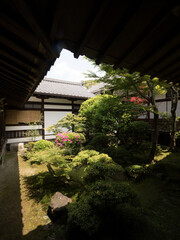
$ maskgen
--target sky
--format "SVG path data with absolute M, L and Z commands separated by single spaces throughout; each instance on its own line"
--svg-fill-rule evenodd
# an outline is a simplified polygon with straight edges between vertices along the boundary
M 46 76 L 46 77 L 53 78 L 70 81 L 79 82 L 83 80 L 88 80 L 84 75 L 83 73 L 87 73 L 89 69 L 89 71 L 93 71 L 97 72 L 97 69 L 86 59 L 82 56 L 81 55 L 78 59 L 74 58 L 73 53 L 67 50 L 63 49 L 61 53 L 59 58 L 57 59 L 56 60 L 54 64 L 48 72 Z

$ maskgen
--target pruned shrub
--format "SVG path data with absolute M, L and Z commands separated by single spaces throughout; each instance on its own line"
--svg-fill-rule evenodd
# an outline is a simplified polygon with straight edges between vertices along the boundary
M 123 165 L 127 165 L 131 162 L 132 162 L 133 157 L 131 152 L 128 150 L 123 146 L 119 146 L 116 148 L 111 149 L 111 152 L 110 150 L 109 154 L 116 163 Z
M 96 163 L 96 162 L 100 162 L 105 163 L 112 162 L 112 159 L 106 154 L 102 154 L 104 153 L 98 154 L 100 153 L 94 150 L 85 150 L 80 152 L 79 152 L 77 156 L 73 159 L 72 164 L 73 162 L 74 166 L 81 166 L 85 165 L 84 166 Z
M 113 163 L 106 164 L 101 162 L 97 162 L 93 164 L 88 166 L 89 167 L 85 168 L 85 174 L 83 178 L 84 183 L 86 184 L 97 181 L 98 180 L 105 180 L 110 178 L 114 179 L 121 175 L 122 176 L 124 172 L 124 170 L 120 165 Z
M 110 181 L 98 181 L 94 183 L 87 186 L 87 190 L 82 193 L 79 198 L 78 201 L 73 203 L 68 206 L 68 229 L 69 237 L 73 237 L 70 235 L 76 233 L 80 234 L 83 233 L 85 238 L 91 236 L 95 237 L 99 230 L 105 226 L 107 219 L 113 221 L 113 217 L 120 206 L 121 209 L 125 205 L 129 204 L 132 206 L 136 206 L 138 201 L 136 195 L 129 185 L 124 183 L 118 183 Z
M 57 146 L 61 147 L 65 147 L 68 151 L 70 155 L 72 154 L 76 155 L 79 151 L 81 149 L 82 145 L 85 141 L 85 138 L 83 134 L 81 133 L 69 132 L 65 132 L 63 133 L 58 133 L 56 136 L 56 142 Z
M 110 138 L 106 135 L 102 133 L 99 133 L 95 134 L 95 135 L 90 142 L 89 145 L 93 146 L 95 150 L 100 151 L 102 151 L 107 148 L 110 140 Z
M 124 145 L 128 147 L 136 145 L 140 145 L 141 143 L 147 139 L 148 131 L 150 129 L 150 125 L 147 123 L 143 121 L 133 121 L 126 125 L 121 132 L 121 141 Z
M 95 150 L 93 146 L 89 144 L 85 146 L 84 149 L 85 150 Z
M 145 167 L 143 167 L 139 165 L 132 165 L 126 168 L 125 169 L 127 176 L 131 178 L 135 179 L 143 175 L 146 171 Z
M 53 143 L 47 140 L 40 140 L 36 142 L 35 141 L 33 149 L 34 151 L 38 151 L 52 148 L 54 145 Z
M 35 142 L 28 142 L 27 145 L 26 143 L 24 147 L 26 148 L 26 151 L 32 151 L 32 150 L 34 146 Z

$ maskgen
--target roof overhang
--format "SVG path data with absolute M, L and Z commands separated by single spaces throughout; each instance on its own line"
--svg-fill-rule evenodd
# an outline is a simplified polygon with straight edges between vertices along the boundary
M 179 1 L 165 0 L 138 1 L 128 0 L 124 1 L 98 0 L 56 1 L 44 0 L 36 1 L 14 0 L 10 1 L 2 0 L 0 14 L 0 92 L 0 98 L 5 97 L 9 105 L 22 106 L 29 98 L 52 65 L 62 49 L 65 48 L 73 52 L 75 57 L 81 55 L 85 55 L 96 60 L 97 63 L 104 62 L 113 64 L 117 67 L 125 67 L 132 71 L 137 71 L 159 77 L 166 80 L 180 83 L 180 8 Z

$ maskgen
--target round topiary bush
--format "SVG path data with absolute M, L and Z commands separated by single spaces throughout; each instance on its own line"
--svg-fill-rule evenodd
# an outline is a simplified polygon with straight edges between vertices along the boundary
M 137 165 L 132 165 L 128 167 L 125 169 L 125 170 L 128 177 L 136 179 L 137 178 L 143 174 L 144 174 L 146 170 L 143 166 Z
M 95 134 L 95 135 L 90 142 L 89 145 L 93 146 L 95 150 L 100 151 L 102 151 L 108 147 L 109 141 L 110 141 L 108 136 L 102 133 L 99 133 Z
M 47 140 L 40 140 L 36 142 L 35 143 L 33 149 L 35 151 L 43 150 L 52 148 L 54 145 L 53 143 Z

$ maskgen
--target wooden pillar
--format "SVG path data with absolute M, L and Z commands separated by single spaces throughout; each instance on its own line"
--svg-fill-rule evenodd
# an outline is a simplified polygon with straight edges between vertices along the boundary
M 42 139 L 45 139 L 45 130 L 44 127 L 45 129 L 44 118 L 44 97 L 41 97 L 41 115 L 42 129 Z
M 74 100 L 72 98 L 72 114 L 74 114 Z M 72 132 L 74 132 L 74 123 L 72 126 Z
M 72 114 L 74 114 L 74 100 L 72 100 Z
M 5 143 L 6 138 L 5 133 L 5 109 L 4 105 L 5 107 L 5 103 L 4 99 L 0 99 L 0 153 Z

